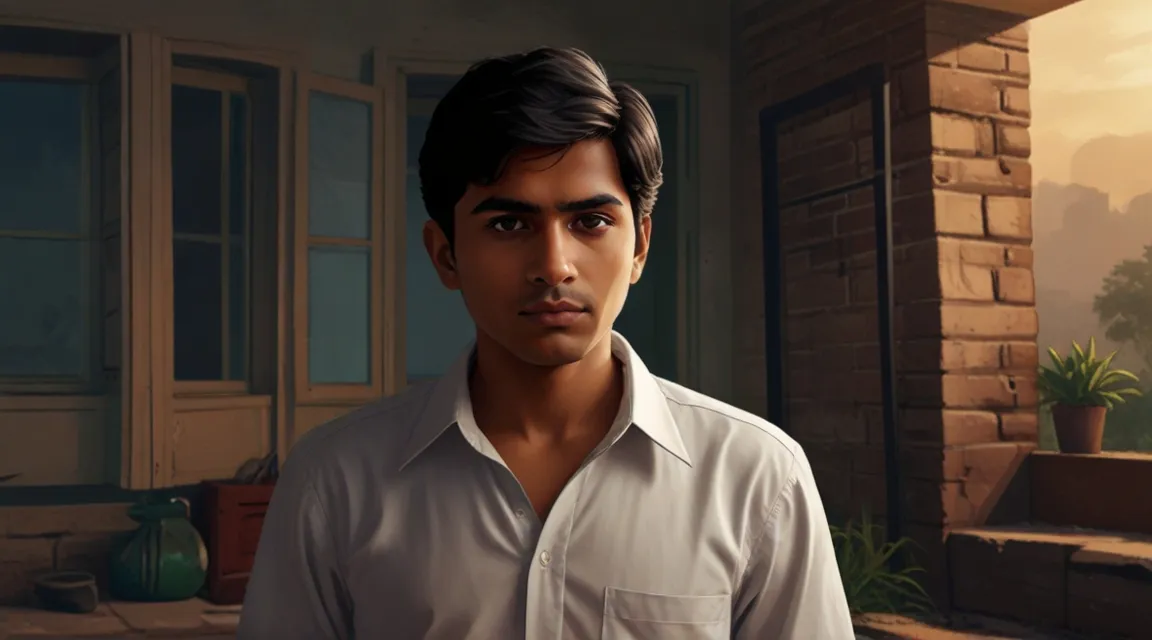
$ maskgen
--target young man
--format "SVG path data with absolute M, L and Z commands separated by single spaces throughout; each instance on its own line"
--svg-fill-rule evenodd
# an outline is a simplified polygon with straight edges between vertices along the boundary
M 854 637 L 825 517 L 809 465 L 800 447 L 777 428 L 745 412 L 653 376 L 612 325 L 646 263 L 662 160 L 654 117 L 644 97 L 627 85 L 609 82 L 598 64 L 578 50 L 542 49 L 479 63 L 465 75 L 436 108 L 420 158 L 422 193 L 432 220 L 423 228 L 426 248 L 444 285 L 460 291 L 477 328 L 475 346 L 439 381 L 372 404 L 310 433 L 295 445 L 267 515 L 240 623 L 240 639 L 541 640 L 643 639 L 846 640 Z

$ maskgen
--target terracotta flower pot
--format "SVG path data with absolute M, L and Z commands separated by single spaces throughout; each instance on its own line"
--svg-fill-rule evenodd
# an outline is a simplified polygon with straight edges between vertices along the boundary
M 1066 405 L 1057 403 L 1052 408 L 1052 416 L 1060 451 L 1064 453 L 1085 454 L 1097 454 L 1101 452 L 1107 408 L 1103 406 L 1088 406 Z

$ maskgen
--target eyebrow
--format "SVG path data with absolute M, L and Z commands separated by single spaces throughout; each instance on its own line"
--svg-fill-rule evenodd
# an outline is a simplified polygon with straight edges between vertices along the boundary
M 495 197 L 488 197 L 471 210 L 473 214 L 488 212 L 499 212 L 519 214 L 536 214 L 541 212 L 542 208 L 536 204 L 511 198 Z M 556 206 L 559 211 L 568 213 L 584 211 L 608 205 L 622 206 L 622 202 L 617 198 L 609 194 L 602 193 L 580 200 L 568 202 L 562 202 Z

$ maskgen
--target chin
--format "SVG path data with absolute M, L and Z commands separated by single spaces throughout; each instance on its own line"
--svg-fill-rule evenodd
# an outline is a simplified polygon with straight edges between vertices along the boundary
M 520 340 L 514 345 L 508 345 L 516 356 L 524 362 L 541 367 L 559 367 L 577 362 L 584 358 L 592 348 L 594 344 L 593 337 L 580 334 L 570 334 L 560 331 L 555 331 L 532 339 Z
M 564 329 L 542 329 L 534 327 L 527 331 L 503 331 L 496 333 L 488 333 L 488 339 L 496 343 L 505 351 L 522 362 L 539 367 L 558 367 L 578 362 L 587 356 L 598 343 L 598 333 L 587 327 L 571 327 Z

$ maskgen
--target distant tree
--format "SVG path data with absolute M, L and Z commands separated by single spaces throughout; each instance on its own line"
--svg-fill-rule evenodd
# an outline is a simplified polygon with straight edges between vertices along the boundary
M 1142 258 L 1123 260 L 1114 266 L 1105 278 L 1101 292 L 1094 299 L 1093 308 L 1105 329 L 1105 336 L 1114 342 L 1129 344 L 1138 353 L 1145 365 L 1145 372 L 1152 371 L 1152 244 L 1144 247 Z

